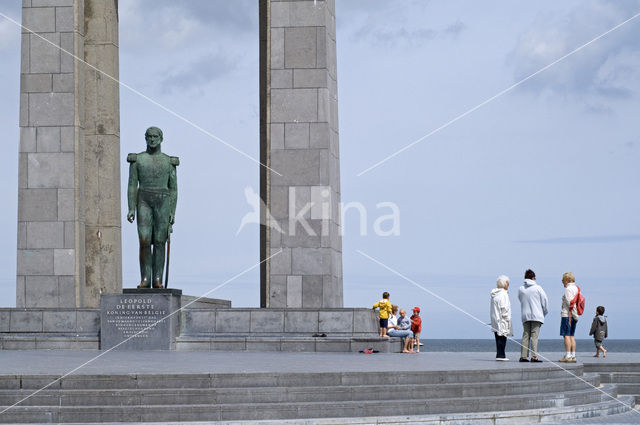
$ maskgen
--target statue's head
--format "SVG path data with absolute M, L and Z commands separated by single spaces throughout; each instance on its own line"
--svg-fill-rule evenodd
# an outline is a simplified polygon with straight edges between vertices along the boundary
M 157 127 L 149 127 L 145 133 L 145 139 L 148 147 L 152 148 L 156 148 L 162 143 L 163 139 L 163 134 L 161 129 Z

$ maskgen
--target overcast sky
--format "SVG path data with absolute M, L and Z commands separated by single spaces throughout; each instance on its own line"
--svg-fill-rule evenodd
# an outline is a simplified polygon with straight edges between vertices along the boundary
M 520 333 L 517 293 L 525 268 L 532 267 L 550 298 L 552 310 L 540 337 L 558 338 L 562 272 L 573 271 L 587 298 L 587 313 L 576 334 L 586 338 L 595 305 L 606 305 L 610 323 L 610 338 L 640 338 L 637 323 L 640 239 L 640 17 L 632 21 L 370 171 L 358 177 L 366 169 L 629 18 L 640 12 L 639 0 L 508 1 L 336 0 L 342 202 L 360 202 L 367 208 L 366 235 L 361 237 L 359 217 L 353 210 L 346 217 L 343 243 L 345 306 L 370 307 L 385 289 L 402 308 L 419 305 L 430 318 L 426 337 L 491 338 L 488 330 L 449 306 L 356 252 L 361 251 L 487 322 L 489 294 L 499 273 L 510 276 L 516 336 Z M 191 121 L 255 158 L 259 157 L 258 10 L 256 0 L 120 0 L 120 80 L 185 118 L 178 119 L 125 88 L 121 88 L 121 135 L 124 286 L 135 287 L 138 277 L 136 225 L 126 223 L 126 153 L 144 151 L 143 131 L 152 124 L 164 129 L 163 152 L 182 158 L 178 171 L 179 201 L 172 242 L 171 281 L 188 294 L 199 295 L 259 262 L 258 225 L 247 225 L 236 235 L 242 217 L 251 210 L 245 199 L 245 187 L 258 191 L 258 165 L 191 126 Z M 19 56 L 19 29 L 0 17 L 0 123 L 4 164 L 0 171 L 0 194 L 5 200 L 0 216 L 4 231 L 0 244 L 0 306 L 15 306 Z M 256 269 L 210 295 L 232 300 L 234 306 L 258 306 L 259 276 Z M 400 210 L 400 235 L 376 236 L 374 222 L 390 212 L 389 207 L 375 208 L 380 202 L 393 202 Z M 20 21 L 20 0 L 1 0 L 0 12 Z

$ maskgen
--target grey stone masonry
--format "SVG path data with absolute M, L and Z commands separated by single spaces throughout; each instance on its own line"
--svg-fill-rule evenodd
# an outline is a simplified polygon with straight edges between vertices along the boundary
M 261 264 L 261 306 L 273 308 L 339 308 L 343 305 L 338 131 L 335 24 L 335 0 L 260 0 L 261 130 L 261 161 L 272 170 L 261 166 L 261 197 L 264 203 L 261 220 L 261 259 L 269 259 Z
M 378 321 L 373 309 L 357 308 L 315 309 L 293 308 L 272 308 L 268 309 L 244 308 L 206 308 L 184 309 L 182 315 L 182 336 L 204 335 L 216 337 L 225 336 L 251 337 L 270 336 L 274 335 L 283 337 L 300 336 L 310 336 L 317 333 L 329 334 L 329 336 L 362 337 L 377 337 Z
M 84 182 L 85 217 L 85 281 L 82 306 L 98 307 L 101 293 L 116 293 L 122 289 L 121 237 L 120 130 L 119 115 L 119 87 L 116 81 L 103 75 L 93 68 L 84 66 L 85 85 L 84 124 L 84 163 L 86 171 Z M 85 20 L 84 59 L 91 65 L 116 79 L 119 75 L 117 0 L 85 0 Z
M 5 337 L 10 333 L 25 334 L 23 333 L 87 334 L 97 335 L 100 329 L 100 311 L 96 309 L 59 308 L 53 309 L 46 308 L 16 309 L 2 308 L 0 311 L 0 334 Z
M 16 307 L 39 308 L 47 307 L 62 308 L 97 306 L 100 292 L 116 292 L 121 286 L 120 207 L 118 93 L 118 84 L 92 71 L 73 55 L 118 78 L 117 47 L 117 16 L 115 0 L 23 0 L 20 118 L 19 178 Z

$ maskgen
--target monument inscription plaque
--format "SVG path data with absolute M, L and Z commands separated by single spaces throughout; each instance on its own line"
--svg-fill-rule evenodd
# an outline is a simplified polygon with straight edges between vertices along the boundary
M 173 289 L 144 290 L 130 289 L 125 289 L 122 294 L 105 294 L 101 296 L 101 349 L 109 349 L 115 347 L 119 350 L 168 350 L 175 349 L 175 340 L 179 333 L 180 327 L 180 314 L 173 314 L 180 306 L 181 290 Z

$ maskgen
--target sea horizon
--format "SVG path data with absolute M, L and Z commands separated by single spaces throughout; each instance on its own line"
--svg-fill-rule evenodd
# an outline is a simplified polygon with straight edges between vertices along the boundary
M 457 338 L 445 339 L 441 338 L 437 339 L 430 339 L 422 337 L 419 339 L 424 345 L 420 351 L 433 352 L 491 352 L 495 351 L 495 340 L 487 338 L 483 339 Z M 603 344 L 607 350 L 611 352 L 630 353 L 640 353 L 640 339 L 605 339 Z M 540 339 L 538 342 L 538 352 L 564 352 L 564 345 L 561 338 L 555 339 Z M 594 339 L 576 339 L 577 352 L 595 352 Z M 506 352 L 519 352 L 521 347 L 512 340 L 507 340 Z M 521 339 L 514 339 L 520 343 Z

